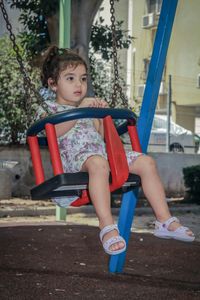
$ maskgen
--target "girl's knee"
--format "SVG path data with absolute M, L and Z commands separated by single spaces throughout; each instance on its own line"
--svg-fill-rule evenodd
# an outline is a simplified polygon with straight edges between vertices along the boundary
M 86 163 L 86 166 L 89 173 L 94 174 L 100 173 L 109 174 L 109 165 L 107 161 L 107 160 L 100 156 L 94 155 L 96 156 L 93 156 L 89 157 Z
M 155 160 L 151 157 L 147 155 L 146 155 L 144 156 L 143 157 L 143 164 L 147 166 L 153 167 L 156 166 Z
M 156 164 L 154 159 L 151 157 L 147 155 L 141 155 L 131 164 L 129 168 L 131 173 L 135 173 L 139 175 L 141 175 L 142 172 L 146 172 L 147 170 L 154 169 L 156 168 Z

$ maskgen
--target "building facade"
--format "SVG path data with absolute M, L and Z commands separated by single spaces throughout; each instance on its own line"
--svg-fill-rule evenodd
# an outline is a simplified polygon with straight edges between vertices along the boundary
M 173 120 L 180 125 L 192 131 L 200 134 L 198 125 L 200 121 L 200 43 L 199 35 L 200 21 L 200 0 L 179 0 L 176 13 L 167 56 L 159 93 L 157 108 L 157 113 L 166 114 L 169 85 L 169 75 L 171 75 L 172 100 L 171 109 Z M 124 20 L 124 28 L 128 30 L 130 35 L 134 37 L 133 42 L 127 53 L 119 53 L 124 66 L 124 76 L 126 77 L 128 89 L 128 96 L 132 105 L 134 105 L 134 101 L 142 101 L 148 70 L 161 9 L 162 4 L 162 0 L 123 0 L 116 3 L 116 19 Z M 104 0 L 103 5 L 109 13 L 109 0 Z

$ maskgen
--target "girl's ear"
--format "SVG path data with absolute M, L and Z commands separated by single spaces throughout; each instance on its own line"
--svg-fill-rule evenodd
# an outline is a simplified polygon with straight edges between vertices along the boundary
M 55 92 L 57 91 L 57 87 L 54 80 L 51 78 L 49 78 L 48 81 L 48 85 L 54 93 Z

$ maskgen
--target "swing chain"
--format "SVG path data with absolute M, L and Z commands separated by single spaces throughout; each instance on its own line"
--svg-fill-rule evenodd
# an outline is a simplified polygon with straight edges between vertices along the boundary
M 27 113 L 27 127 L 31 122 L 31 118 L 30 114 L 31 108 L 31 96 L 35 96 L 37 100 L 38 104 L 40 104 L 49 115 L 49 110 L 47 105 L 40 94 L 36 89 L 35 86 L 28 75 L 21 56 L 19 52 L 19 48 L 17 44 L 16 45 L 16 40 L 15 36 L 12 31 L 12 26 L 9 20 L 8 15 L 5 8 L 3 0 L 0 0 L 0 7 L 2 11 L 3 16 L 6 23 L 7 31 L 8 29 L 10 39 L 13 45 L 13 49 L 16 55 L 16 58 L 19 65 L 20 71 L 23 76 L 23 82 L 26 100 L 25 103 L 24 108 Z M 118 93 L 122 100 L 123 107 L 128 107 L 128 99 L 124 94 L 122 88 L 119 83 L 118 63 L 117 50 L 117 41 L 115 21 L 115 17 L 114 0 L 110 0 L 111 26 L 112 36 L 113 50 L 114 72 L 114 80 L 113 91 L 112 96 L 111 107 L 114 107 L 117 99 Z
M 110 0 L 110 7 L 111 19 L 110 17 L 111 25 L 112 37 L 113 53 L 114 71 L 114 80 L 113 91 L 112 96 L 111 107 L 114 107 L 117 99 L 117 95 L 119 94 L 122 100 L 122 103 L 124 107 L 128 107 L 128 100 L 126 96 L 124 94 L 122 88 L 119 83 L 118 61 L 117 52 L 117 41 L 115 19 L 115 14 L 114 1 L 116 0 Z
M 9 37 L 12 43 L 14 52 L 15 52 L 17 63 L 18 61 L 20 72 L 22 73 L 23 77 L 23 83 L 25 95 L 25 99 L 24 110 L 25 110 L 27 115 L 27 119 L 26 128 L 31 124 L 32 119 L 30 114 L 32 105 L 31 102 L 31 96 L 35 96 L 39 104 L 47 111 L 46 103 L 43 100 L 43 99 L 37 90 L 35 86 L 27 73 L 27 70 L 24 65 L 22 57 L 20 54 L 20 51 L 18 45 L 17 46 L 15 35 L 14 35 L 12 30 L 12 26 L 9 20 L 7 12 L 5 8 L 3 0 L 0 0 L 0 6 L 3 16 L 4 19 L 6 23 L 6 27 L 9 33 Z

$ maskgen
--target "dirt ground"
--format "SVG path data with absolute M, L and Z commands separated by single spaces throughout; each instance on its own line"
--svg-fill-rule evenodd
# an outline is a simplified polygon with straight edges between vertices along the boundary
M 98 227 L 82 225 L 37 225 L 0 227 L 0 300 L 40 300 L 95 299 L 170 299 L 200 299 L 200 262 L 199 258 L 200 246 L 199 242 L 187 243 L 175 241 L 158 239 L 149 234 L 132 233 L 127 254 L 126 263 L 123 274 L 112 274 L 108 272 L 108 257 L 103 251 L 98 236 Z
M 98 235 L 97 219 L 90 209 L 89 212 L 69 213 L 67 217 L 67 222 L 55 222 L 55 209 L 52 207 L 51 203 L 40 203 L 39 207 L 45 209 L 54 209 L 54 213 L 47 215 L 39 215 L 25 216 L 29 211 L 33 212 L 32 201 L 21 200 L 17 201 L 7 201 L 1 202 L 0 235 L 0 300 L 33 300 L 108 299 L 133 299 L 148 300 L 155 299 L 164 300 L 168 299 L 187 300 L 200 299 L 200 261 L 199 257 L 200 249 L 200 225 L 199 210 L 175 209 L 180 218 L 197 233 L 197 241 L 190 243 L 155 238 L 152 234 L 154 218 L 152 214 L 136 214 L 134 221 L 123 274 L 111 274 L 108 270 L 108 257 L 103 251 Z M 2 217 L 5 212 L 7 216 Z

